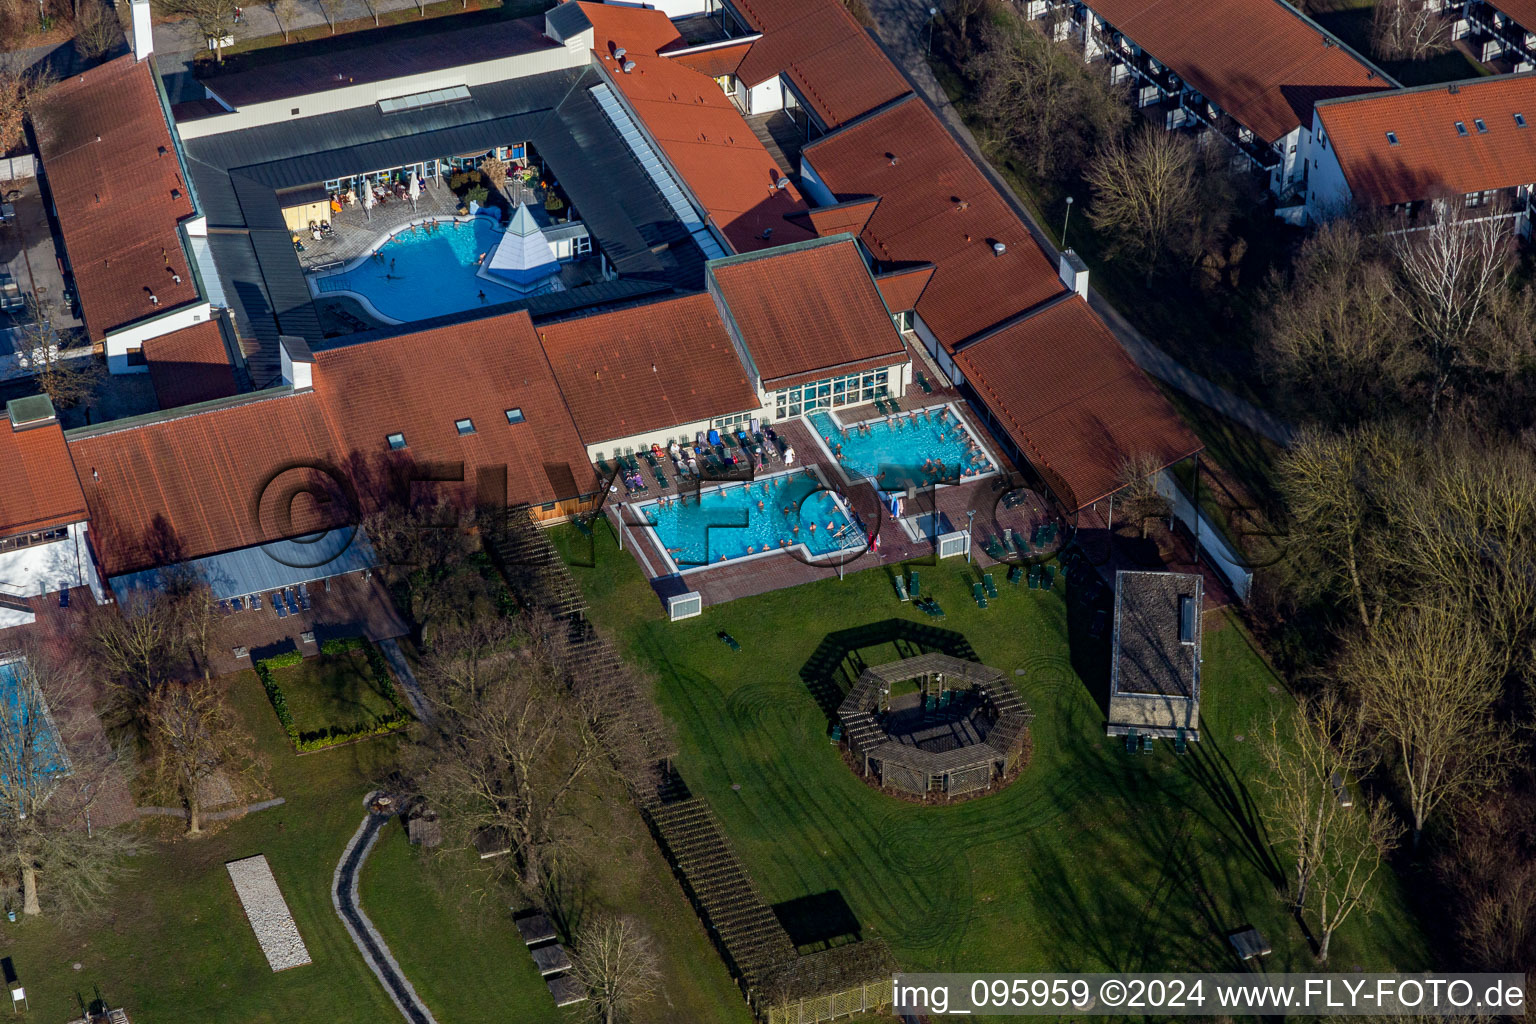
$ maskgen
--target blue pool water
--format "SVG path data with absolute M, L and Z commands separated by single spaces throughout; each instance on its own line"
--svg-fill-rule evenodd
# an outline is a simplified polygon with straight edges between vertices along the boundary
M 804 544 L 814 557 L 842 549 L 862 549 L 865 540 L 858 525 L 851 523 L 832 494 L 822 488 L 821 480 L 808 472 L 796 471 L 740 484 L 730 484 L 700 493 L 699 497 L 676 498 L 666 505 L 655 503 L 644 507 L 644 514 L 679 570 L 717 563 L 781 548 L 784 544 Z
M 0 664 L 0 713 L 6 717 L 6 727 L 3 742 L 13 744 L 31 741 L 32 751 L 30 757 L 23 751 L 11 749 L 0 752 L 0 776 L 15 766 L 30 771 L 35 775 L 29 787 L 39 797 L 51 778 L 67 771 L 67 764 L 40 695 L 30 690 L 33 685 L 26 672 L 24 662 L 18 659 Z
M 973 448 L 970 433 L 946 406 L 918 412 L 915 417 L 903 412 L 893 422 L 881 417 L 839 428 L 829 413 L 819 410 L 809 415 L 811 425 L 835 455 L 841 447 L 843 471 L 876 481 L 881 490 L 896 490 L 941 480 L 973 477 L 996 469 L 989 455 L 979 445 Z
M 399 321 L 415 321 L 522 298 L 520 292 L 476 276 L 479 255 L 490 252 L 504 232 L 488 217 L 480 216 L 467 223 L 443 221 L 432 231 L 406 229 L 392 237 L 378 251 L 383 260 L 369 258 L 346 272 L 319 277 L 315 282 L 319 292 L 353 291 L 365 296 L 380 313 Z M 483 291 L 487 297 L 483 304 L 478 295 Z

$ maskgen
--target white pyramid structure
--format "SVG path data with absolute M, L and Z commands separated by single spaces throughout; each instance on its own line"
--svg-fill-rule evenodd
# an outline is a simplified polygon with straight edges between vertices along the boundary
M 515 211 L 510 224 L 486 263 L 486 270 L 497 281 L 520 291 L 527 292 L 534 290 L 548 278 L 559 272 L 559 264 L 550 246 L 526 204 L 520 204 Z

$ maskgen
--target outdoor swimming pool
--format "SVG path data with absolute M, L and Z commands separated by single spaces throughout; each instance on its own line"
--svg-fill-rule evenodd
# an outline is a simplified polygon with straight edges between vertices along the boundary
M 911 485 L 923 486 L 940 480 L 971 479 L 996 471 L 996 464 L 989 452 L 976 441 L 951 407 L 946 405 L 840 426 L 830 413 L 821 410 L 810 414 L 809 421 L 828 453 L 850 480 L 860 476 L 875 481 L 878 488 L 894 492 Z
M 490 216 L 477 216 L 465 222 L 448 219 L 434 222 L 434 230 L 403 228 L 377 247 L 377 256 L 366 255 L 337 271 L 311 275 L 311 286 L 317 299 L 333 293 L 352 293 L 384 318 L 397 322 L 416 321 L 525 297 L 523 293 L 477 275 L 479 256 L 491 252 L 505 232 Z
M 799 545 L 812 557 L 862 549 L 866 543 L 860 526 L 850 518 L 840 498 L 824 488 L 821 478 L 809 469 L 797 469 L 743 483 L 732 483 L 702 491 L 696 499 L 691 495 L 658 500 L 641 506 L 641 511 L 676 571 L 683 571 L 766 554 Z
M 15 770 L 32 773 L 33 779 L 29 787 L 39 800 L 52 778 L 68 772 L 68 763 L 59 743 L 52 719 L 40 694 L 35 691 L 24 659 L 14 658 L 0 663 L 0 715 L 4 716 L 0 728 L 0 778 Z

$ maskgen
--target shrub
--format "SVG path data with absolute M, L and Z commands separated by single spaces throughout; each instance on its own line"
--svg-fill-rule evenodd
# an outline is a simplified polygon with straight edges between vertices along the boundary
M 469 188 L 465 193 L 464 197 L 468 202 L 472 202 L 484 205 L 489 195 L 488 189 L 483 185 L 478 184 Z
M 362 636 L 351 636 L 353 637 L 332 638 L 323 642 L 320 647 L 321 653 L 325 655 L 334 655 L 344 653 L 364 647 L 367 642 Z
M 557 212 L 563 209 L 565 204 L 558 194 L 552 192 L 547 195 L 544 205 L 547 211 L 552 213 Z
M 287 706 L 286 696 L 273 676 L 274 670 L 295 666 L 303 660 L 302 652 L 296 650 L 282 653 L 255 663 L 255 670 L 283 728 L 297 752 L 310 752 L 372 736 L 385 734 L 405 727 L 412 719 L 411 713 L 395 686 L 387 661 L 378 647 L 361 636 L 328 639 L 320 646 L 322 655 L 342 655 L 354 650 L 362 650 L 381 692 L 392 708 L 393 714 L 359 725 L 347 727 L 332 726 L 324 730 L 300 733 Z
M 296 649 L 280 653 L 266 659 L 261 663 L 272 669 L 277 669 L 295 666 L 301 663 L 303 659 L 303 653 Z

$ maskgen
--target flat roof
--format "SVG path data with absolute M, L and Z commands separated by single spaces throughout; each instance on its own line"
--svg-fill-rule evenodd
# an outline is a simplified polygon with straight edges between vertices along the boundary
M 1111 695 L 1134 694 L 1193 699 L 1199 697 L 1199 667 L 1201 658 L 1203 581 L 1198 574 L 1123 570 L 1116 573 L 1112 684 Z M 1182 601 L 1193 601 L 1193 638 L 1189 643 L 1181 640 Z

